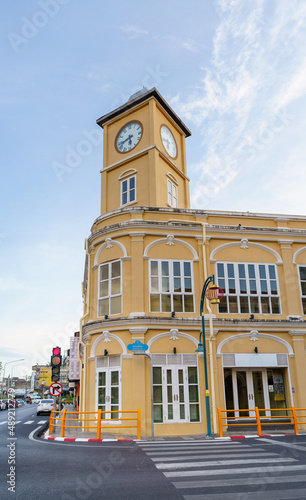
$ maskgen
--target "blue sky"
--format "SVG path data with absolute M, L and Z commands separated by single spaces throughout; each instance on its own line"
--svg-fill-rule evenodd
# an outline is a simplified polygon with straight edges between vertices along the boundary
M 81 288 L 84 264 L 84 241 L 100 209 L 100 170 L 102 166 L 101 134 L 95 120 L 128 100 L 129 96 L 143 87 L 156 87 L 193 133 L 187 141 L 187 160 L 193 208 L 306 215 L 306 152 L 305 148 L 306 94 L 306 5 L 305 0 L 192 0 L 188 2 L 177 0 L 148 2 L 115 0 L 111 2 L 71 0 L 16 0 L 0 4 L 1 56 L 1 124 L 2 152 L 0 194 L 0 304 L 0 361 L 7 362 L 23 358 L 25 362 L 14 368 L 13 376 L 30 374 L 32 364 L 49 361 L 52 345 L 69 348 L 69 336 L 78 330 L 82 311 Z M 13 363 L 6 366 L 6 376 L 11 370 Z

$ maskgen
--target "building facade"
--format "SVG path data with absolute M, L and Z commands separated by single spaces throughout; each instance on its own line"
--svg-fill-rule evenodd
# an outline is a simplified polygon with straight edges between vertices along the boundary
M 104 132 L 103 153 L 103 167 L 101 171 L 101 213 L 94 222 L 86 244 L 86 260 L 83 286 L 84 308 L 80 346 L 81 362 L 80 409 L 90 411 L 101 409 L 106 412 L 142 408 L 142 435 L 151 435 L 152 429 L 155 435 L 182 435 L 206 433 L 204 361 L 202 352 L 196 352 L 201 331 L 200 300 L 203 284 L 208 276 L 212 276 L 225 293 L 219 305 L 204 304 L 208 377 L 213 432 L 217 432 L 217 407 L 245 410 L 245 415 L 254 416 L 255 405 L 263 409 L 267 419 L 271 416 L 270 408 L 306 407 L 305 319 L 306 307 L 306 217 L 253 213 L 239 213 L 191 209 L 184 142 L 191 133 L 156 89 L 144 89 L 131 97 L 127 103 L 97 120 Z M 127 347 L 137 341 L 149 346 L 143 355 L 135 355 Z

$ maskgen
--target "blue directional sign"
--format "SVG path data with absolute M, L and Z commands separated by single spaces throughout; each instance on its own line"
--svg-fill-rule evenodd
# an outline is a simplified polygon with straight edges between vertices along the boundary
M 146 344 L 144 344 L 138 340 L 137 339 L 134 343 L 130 344 L 127 346 L 128 350 L 133 351 L 144 351 L 148 349 L 148 345 Z

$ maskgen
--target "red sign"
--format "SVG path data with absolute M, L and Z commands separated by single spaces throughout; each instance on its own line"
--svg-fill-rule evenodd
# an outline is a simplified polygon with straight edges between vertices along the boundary
M 63 389 L 62 385 L 60 383 L 56 382 L 54 383 L 52 383 L 49 387 L 49 391 L 50 395 L 56 397 L 60 395 L 62 393 Z
M 207 299 L 211 301 L 219 301 L 223 298 L 224 294 L 224 290 L 216 285 L 212 285 L 211 287 L 207 289 L 206 294 Z

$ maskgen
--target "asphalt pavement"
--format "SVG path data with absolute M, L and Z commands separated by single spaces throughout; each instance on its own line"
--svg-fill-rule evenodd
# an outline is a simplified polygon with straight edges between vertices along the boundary
M 48 415 L 36 416 L 36 405 L 18 407 L 14 413 L 0 412 L 0 500 L 12 498 L 27 500 L 47 500 L 56 498 L 60 500 L 90 499 L 99 500 L 199 500 L 285 500 L 306 499 L 306 436 L 269 437 L 234 440 L 209 440 L 198 437 L 162 439 L 119 442 L 59 442 L 42 439 L 38 436 L 48 424 Z

